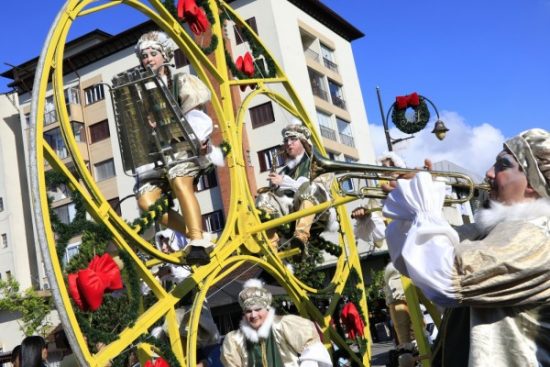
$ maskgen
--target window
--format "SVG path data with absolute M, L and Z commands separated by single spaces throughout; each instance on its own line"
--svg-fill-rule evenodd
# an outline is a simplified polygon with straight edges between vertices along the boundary
M 331 80 L 329 80 L 329 88 L 332 101 L 333 104 L 343 109 L 346 109 L 346 106 L 345 101 L 343 97 L 342 87 L 336 83 Z
M 324 65 L 328 68 L 336 72 L 338 71 L 338 68 L 334 58 L 333 50 L 331 49 L 327 46 L 321 43 L 321 53 L 323 60 Z
M 73 87 L 65 89 L 64 93 L 67 105 L 68 104 L 80 104 L 80 94 L 78 89 Z
M 263 104 L 253 107 L 249 109 L 252 126 L 254 128 L 260 127 L 266 125 L 275 121 L 272 104 L 271 101 Z
M 57 216 L 60 221 L 61 222 L 65 224 L 69 224 L 74 220 L 76 213 L 75 203 L 70 203 L 65 205 L 64 205 L 54 208 L 53 209 L 53 210 Z
M 201 191 L 209 189 L 217 186 L 216 170 L 212 169 L 207 174 L 203 175 L 200 176 L 196 186 L 196 191 Z
M 218 210 L 213 212 L 202 215 L 203 225 L 204 230 L 212 233 L 221 232 L 224 226 L 224 220 L 222 211 Z
M 189 60 L 188 59 L 185 54 L 180 50 L 182 49 L 177 49 L 174 53 L 174 60 L 176 68 L 178 68 L 186 66 L 190 64 Z
M 115 170 L 113 158 L 105 161 L 98 163 L 94 165 L 95 169 L 95 174 L 97 182 L 98 181 L 106 180 L 107 179 L 115 176 Z
M 68 151 L 65 145 L 61 132 L 60 128 L 55 127 L 57 128 L 44 132 L 44 137 L 46 141 L 55 152 L 61 160 L 68 157 Z
M 236 44 L 238 45 L 244 42 L 245 42 L 243 35 L 242 29 L 240 26 L 236 25 L 235 24 L 234 28 Z M 258 34 L 257 26 L 256 22 L 255 17 L 253 17 L 246 20 L 245 21 L 252 30 L 257 34 Z
M 57 119 L 55 107 L 53 99 L 53 96 L 51 96 L 46 98 L 44 110 L 44 124 L 47 125 L 54 123 L 58 120 Z
M 283 165 L 285 160 L 283 154 L 281 154 L 282 146 L 279 145 L 274 147 L 263 150 L 258 152 L 258 158 L 260 165 L 260 172 L 264 172 L 271 169 L 274 162 L 277 168 Z
M 336 134 L 335 130 L 331 127 L 332 123 L 332 119 L 331 116 L 325 113 L 318 110 L 317 111 L 317 119 L 319 124 L 321 135 L 326 138 L 331 140 L 336 141 Z
M 314 95 L 327 101 L 328 101 L 328 95 L 326 91 L 325 84 L 323 76 L 319 73 L 309 68 L 308 69 L 308 70 L 312 91 Z
M 98 141 L 104 140 L 110 137 L 110 132 L 108 122 L 108 120 L 104 120 L 102 121 L 92 125 L 89 127 L 90 137 L 90 142 L 93 143 L 100 142 Z
M 355 190 L 355 187 L 354 180 L 350 178 L 351 179 L 343 180 L 341 184 L 344 191 L 351 192 Z M 357 163 L 357 160 L 352 158 L 345 155 L 344 156 L 345 162 L 350 163 Z
M 77 243 L 71 244 L 69 244 L 66 248 L 65 253 L 63 259 L 64 264 L 66 265 L 71 259 L 72 258 L 79 253 L 80 242 Z
M 0 212 L 4 211 L 4 204 L 3 199 L 4 198 L 0 197 Z
M 79 142 L 83 142 L 85 141 L 84 130 L 84 124 L 79 122 L 72 121 L 71 124 L 73 135 L 75 139 L 75 141 Z
M 85 95 L 85 99 L 86 105 L 89 105 L 104 99 L 104 92 L 103 85 L 94 85 L 84 90 Z
M 7 233 L 3 233 L 1 236 L 2 240 L 2 244 L 3 248 L 7 248 L 8 246 L 8 240 Z
M 12 277 L 12 274 L 10 270 L 9 270 L 7 271 L 6 272 L 6 277 L 9 281 Z
M 118 197 L 114 198 L 106 201 L 109 203 L 109 204 L 115 211 L 120 217 L 121 214 L 120 201 Z
M 355 147 L 354 142 L 354 141 L 350 123 L 342 119 L 338 118 L 335 120 L 337 120 L 338 130 L 341 142 L 346 145 L 353 147 Z

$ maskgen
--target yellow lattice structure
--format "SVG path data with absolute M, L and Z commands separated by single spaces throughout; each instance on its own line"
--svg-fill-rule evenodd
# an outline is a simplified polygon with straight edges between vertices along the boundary
M 224 42 L 219 41 L 210 58 L 205 54 L 175 18 L 167 11 L 159 0 L 151 0 L 146 3 L 135 0 L 98 1 L 94 0 L 69 0 L 58 14 L 40 58 L 33 91 L 32 115 L 33 126 L 31 174 L 34 193 L 34 208 L 38 231 L 57 308 L 72 348 L 81 365 L 102 366 L 134 344 L 139 337 L 148 333 L 153 325 L 162 319 L 167 320 L 170 343 L 173 352 L 181 365 L 192 366 L 196 364 L 197 331 L 201 308 L 206 298 L 208 290 L 244 263 L 264 268 L 284 287 L 302 315 L 316 322 L 324 334 L 328 349 L 332 347 L 329 340 L 348 353 L 350 358 L 365 366 L 369 365 L 371 340 L 368 336 L 367 352 L 359 358 L 330 324 L 337 302 L 352 271 L 358 275 L 358 286 L 365 293 L 359 259 L 352 230 L 343 204 L 356 199 L 351 197 L 341 197 L 334 191 L 332 201 L 277 219 L 262 223 L 254 207 L 254 200 L 247 181 L 246 164 L 242 145 L 243 123 L 247 107 L 257 95 L 265 95 L 301 121 L 313 131 L 313 142 L 317 149 L 325 154 L 318 135 L 298 96 L 280 66 L 275 62 L 275 76 L 269 78 L 238 80 L 229 78 Z M 163 262 L 182 263 L 178 254 L 164 254 L 145 240 L 110 207 L 87 168 L 73 136 L 64 94 L 63 69 L 64 49 L 68 32 L 76 19 L 115 6 L 129 6 L 149 17 L 173 39 L 187 57 L 200 78 L 213 90 L 211 103 L 217 117 L 223 138 L 232 148 L 226 159 L 231 183 L 230 205 L 224 231 L 218 240 L 209 265 L 194 268 L 191 276 L 171 291 L 165 290 L 154 277 L 149 269 L 150 263 L 143 262 L 136 253 L 136 248 Z M 152 306 L 142 311 L 133 326 L 126 327 L 115 340 L 97 352 L 89 349 L 70 300 L 56 249 L 56 242 L 49 213 L 45 177 L 45 161 L 66 177 L 72 189 L 80 193 L 90 216 L 110 230 L 115 246 L 128 253 L 140 276 L 151 289 L 156 299 Z M 293 221 L 302 216 L 326 210 L 330 206 L 336 206 L 340 224 L 339 245 L 343 251 L 336 264 L 334 275 L 325 289 L 313 289 L 292 274 L 270 247 L 265 231 Z M 74 171 L 70 171 L 44 139 L 44 104 L 50 78 L 65 143 L 74 163 Z M 175 310 L 176 305 L 183 297 L 187 297 L 197 288 L 188 326 L 190 330 L 186 345 L 182 345 Z M 211 31 L 219 40 L 223 40 L 223 27 L 218 14 L 227 14 L 242 27 L 252 31 L 227 4 L 219 0 L 209 0 L 208 5 L 215 18 Z M 257 84 L 257 88 L 246 96 L 236 111 L 231 90 L 245 84 Z M 324 296 L 332 301 L 326 311 L 321 312 L 309 298 L 315 295 Z M 144 344 L 139 347 L 140 355 L 153 353 L 149 345 Z M 358 306 L 368 315 L 364 296 Z M 260 39 L 254 39 L 268 53 Z M 367 321 L 364 332 L 368 335 L 369 326 Z

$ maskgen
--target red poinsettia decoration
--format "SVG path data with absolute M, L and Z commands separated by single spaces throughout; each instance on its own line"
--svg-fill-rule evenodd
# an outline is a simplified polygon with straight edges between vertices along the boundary
M 401 110 L 410 107 L 415 107 L 419 106 L 420 102 L 420 100 L 419 95 L 415 92 L 408 95 L 402 96 L 397 96 L 396 99 L 396 108 Z
M 364 324 L 362 319 L 356 307 L 353 302 L 347 302 L 342 309 L 340 317 L 345 326 L 348 333 L 349 338 L 354 339 L 357 337 L 364 337 Z
M 144 365 L 144 367 L 170 367 L 167 361 L 160 357 L 159 357 L 155 359 L 154 362 L 152 360 L 148 360 Z
M 250 52 L 246 52 L 244 56 L 239 56 L 235 62 L 236 68 L 250 78 L 254 76 L 255 72 L 254 61 Z M 247 86 L 249 86 L 253 89 L 255 88 L 255 84 L 249 84 L 247 85 L 241 85 L 240 87 L 243 93 Z
M 192 32 L 196 35 L 206 32 L 210 25 L 205 13 L 203 9 L 196 4 L 196 0 L 178 0 L 177 9 L 178 18 L 179 18 L 187 22 Z
M 91 261 L 87 268 L 68 275 L 68 286 L 70 295 L 81 310 L 88 310 L 96 311 L 101 305 L 103 300 L 103 296 L 106 291 L 112 291 L 124 288 L 119 268 L 111 256 L 107 253 L 101 256 L 96 255 Z

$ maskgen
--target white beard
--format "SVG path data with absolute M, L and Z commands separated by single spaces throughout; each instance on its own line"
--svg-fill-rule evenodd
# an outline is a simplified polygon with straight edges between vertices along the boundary
M 241 321 L 240 325 L 240 329 L 243 333 L 246 339 L 254 343 L 258 343 L 260 339 L 267 339 L 271 330 L 275 314 L 275 308 L 270 308 L 267 316 L 263 324 L 257 330 L 252 328 L 248 323 L 244 317 Z
M 527 221 L 546 216 L 550 216 L 550 199 L 540 199 L 510 205 L 506 205 L 492 200 L 489 208 L 480 210 L 475 215 L 475 219 L 476 227 L 484 234 L 489 233 L 499 222 L 523 221 Z

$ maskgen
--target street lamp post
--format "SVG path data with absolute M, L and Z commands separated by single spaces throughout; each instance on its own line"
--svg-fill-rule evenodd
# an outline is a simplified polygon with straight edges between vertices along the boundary
M 390 136 L 389 129 L 389 124 L 388 119 L 393 108 L 394 110 L 396 103 L 392 104 L 385 115 L 380 92 L 380 87 L 376 87 L 377 94 L 380 112 L 381 114 L 384 131 L 386 138 L 387 146 L 389 151 L 393 151 L 393 145 L 405 140 L 411 139 L 415 137 L 412 135 L 402 138 L 394 139 Z M 444 124 L 440 117 L 437 109 L 433 102 L 427 98 L 423 96 L 421 96 L 423 100 L 427 101 L 431 105 L 435 112 L 437 117 L 432 133 L 434 133 L 439 140 L 443 140 L 449 130 Z

